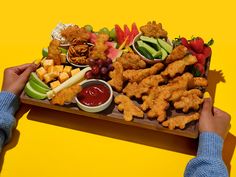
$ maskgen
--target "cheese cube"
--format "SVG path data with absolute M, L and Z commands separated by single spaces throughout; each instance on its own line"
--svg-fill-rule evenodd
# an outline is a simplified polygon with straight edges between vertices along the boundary
M 64 70 L 62 71 L 65 72 L 69 75 L 70 75 L 72 68 L 71 66 L 65 66 Z
M 53 89 L 60 85 L 60 83 L 57 79 L 56 81 L 50 83 L 50 87 Z
M 57 78 L 58 77 L 58 73 L 54 72 L 50 72 L 52 73 L 48 73 L 43 76 L 45 77 L 43 77 L 45 82 L 48 83 L 53 80 Z
M 55 65 L 54 64 L 54 60 L 50 59 L 47 59 L 43 61 L 43 66 L 45 69 L 46 70 L 51 66 Z
M 80 72 L 80 68 L 75 69 L 71 70 L 71 76 L 72 76 Z
M 64 66 L 62 65 L 55 65 L 54 67 L 54 71 L 59 72 L 59 73 L 63 72 Z
M 37 76 L 42 80 L 43 80 L 44 75 L 48 72 L 42 67 L 41 67 L 37 69 L 36 72 Z
M 69 79 L 69 75 L 65 72 L 63 72 L 59 74 L 59 81 L 62 83 L 68 79 Z
M 50 66 L 47 68 L 47 72 L 50 73 L 54 71 L 54 66 Z
M 67 58 L 66 54 L 62 53 L 60 55 L 62 65 L 63 64 L 67 63 L 66 62 L 66 58 Z

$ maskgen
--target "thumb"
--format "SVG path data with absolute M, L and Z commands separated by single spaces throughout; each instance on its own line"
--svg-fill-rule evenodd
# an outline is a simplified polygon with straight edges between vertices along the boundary
M 21 85 L 25 85 L 25 84 L 28 80 L 29 76 L 31 73 L 32 72 L 36 70 L 37 69 L 37 65 L 35 64 L 31 64 L 28 68 L 27 66 L 27 70 L 26 68 L 25 71 L 20 75 L 18 80 L 17 81 L 18 84 Z
M 203 115 L 212 115 L 212 108 L 213 104 L 212 106 L 212 100 L 208 92 L 207 91 L 204 95 L 204 102 L 202 112 Z

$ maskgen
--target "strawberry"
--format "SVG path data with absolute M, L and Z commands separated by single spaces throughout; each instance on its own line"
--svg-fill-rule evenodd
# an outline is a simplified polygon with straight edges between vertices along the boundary
M 202 38 L 198 37 L 197 38 L 193 38 L 190 42 L 190 47 L 197 53 L 201 53 L 203 51 L 204 45 L 204 40 Z
M 188 50 L 190 53 L 191 54 L 195 56 L 196 56 L 197 53 L 190 48 L 188 48 Z
M 204 54 L 206 58 L 210 57 L 212 52 L 211 48 L 208 46 L 204 46 L 203 53 Z
M 188 48 L 189 48 L 189 45 L 187 39 L 183 37 L 181 37 L 180 40 L 181 44 Z
M 206 55 L 205 55 L 201 53 L 200 54 L 196 54 L 196 55 L 198 62 L 199 63 L 203 65 L 204 66 L 205 66 L 206 58 L 207 58 Z
M 195 63 L 194 66 L 198 71 L 201 71 L 199 72 L 203 75 L 205 72 L 205 70 L 204 65 L 203 65 L 200 63 Z

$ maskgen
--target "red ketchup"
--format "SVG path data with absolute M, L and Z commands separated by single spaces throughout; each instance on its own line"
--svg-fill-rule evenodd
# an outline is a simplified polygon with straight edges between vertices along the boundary
M 98 106 L 104 103 L 108 100 L 110 96 L 110 92 L 108 88 L 102 84 L 92 84 L 94 85 L 90 85 L 83 88 L 81 92 L 77 95 L 78 100 L 83 104 L 87 106 Z

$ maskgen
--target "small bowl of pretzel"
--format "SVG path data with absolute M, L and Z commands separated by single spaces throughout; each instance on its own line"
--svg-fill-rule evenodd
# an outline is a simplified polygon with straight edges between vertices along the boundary
M 94 45 L 90 43 L 81 43 L 83 44 L 70 45 L 67 54 L 67 62 L 76 67 L 87 67 L 89 63 L 89 54 Z

